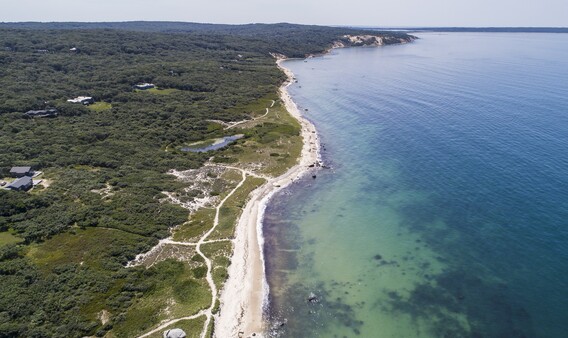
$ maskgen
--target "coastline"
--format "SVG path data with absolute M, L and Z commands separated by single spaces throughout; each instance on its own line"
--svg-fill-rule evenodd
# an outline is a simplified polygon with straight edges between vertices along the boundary
M 303 141 L 302 151 L 297 163 L 284 174 L 269 180 L 263 185 L 251 193 L 239 219 L 235 232 L 234 247 L 233 254 L 228 272 L 229 276 L 225 284 L 220 297 L 221 304 L 220 311 L 215 320 L 215 337 L 251 337 L 254 333 L 255 337 L 262 337 L 266 327 L 263 317 L 268 298 L 268 285 L 266 280 L 263 247 L 262 225 L 266 206 L 274 194 L 317 167 L 310 168 L 309 166 L 320 162 L 320 145 L 318 136 L 314 125 L 303 116 L 289 94 L 287 89 L 293 82 L 294 77 L 293 73 L 282 65 L 285 58 L 279 57 L 276 62 L 277 66 L 286 74 L 287 79 L 279 89 L 279 95 L 287 111 L 301 124 L 301 134 Z

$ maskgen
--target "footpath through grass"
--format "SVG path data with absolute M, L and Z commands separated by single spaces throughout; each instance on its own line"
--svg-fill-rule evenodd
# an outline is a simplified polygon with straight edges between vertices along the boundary
M 252 105 L 240 108 L 256 117 L 231 129 L 233 133 L 237 131 L 246 135 L 243 139 L 221 150 L 211 152 L 214 165 L 221 168 L 226 165 L 261 175 L 274 176 L 282 174 L 297 162 L 302 146 L 299 123 L 286 111 L 279 101 L 272 102 L 274 96 L 269 96 Z M 203 253 L 212 263 L 212 277 L 219 293 L 228 276 L 227 272 L 229 267 L 235 229 L 238 220 L 251 192 L 266 182 L 264 178 L 247 175 L 245 181 L 225 202 L 219 210 L 219 224 L 206 240 L 213 242 L 202 245 L 201 249 Z M 145 300 L 135 307 L 137 312 L 145 310 L 150 303 L 160 315 L 151 317 L 156 326 L 158 320 L 174 319 L 194 314 L 204 308 L 199 306 L 191 307 L 172 301 L 173 295 L 165 290 L 145 296 Z M 213 227 L 216 210 L 213 206 L 201 208 L 192 213 L 187 222 L 177 227 L 173 233 L 172 239 L 177 242 L 196 244 L 203 235 Z M 242 178 L 240 170 L 226 168 L 221 174 L 211 181 L 209 187 L 217 198 L 216 206 L 222 200 L 235 188 Z M 203 278 L 207 271 L 200 255 L 194 255 L 189 262 L 190 270 L 186 272 L 193 278 Z M 204 307 L 207 299 L 204 295 L 212 291 L 203 283 L 196 286 L 195 297 L 202 299 Z M 134 326 L 143 327 L 139 324 L 130 324 L 130 330 L 135 330 Z M 191 325 L 196 325 L 201 320 L 193 320 Z M 128 323 L 136 323 L 130 316 Z M 208 331 L 212 331 L 213 324 L 209 324 Z M 183 309 L 187 312 L 181 313 L 175 309 Z M 219 310 L 217 304 L 213 312 Z M 149 330 L 152 326 L 143 325 Z M 266 108 L 271 106 L 267 112 Z

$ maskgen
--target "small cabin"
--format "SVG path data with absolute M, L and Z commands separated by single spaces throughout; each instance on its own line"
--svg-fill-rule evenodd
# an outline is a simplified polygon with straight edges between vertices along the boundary
M 24 166 L 20 167 L 12 167 L 10 171 L 10 175 L 13 177 L 17 177 L 32 176 L 33 174 L 32 168 L 28 166 Z
M 80 96 L 73 99 L 68 99 L 67 102 L 74 103 L 79 103 L 85 105 L 93 104 L 95 102 L 93 98 L 92 97 L 84 96 Z
M 38 118 L 45 117 L 55 117 L 59 114 L 58 113 L 57 109 L 53 109 L 37 110 L 31 110 L 23 114 L 25 115 L 25 116 L 33 118 L 38 117 Z
M 150 83 L 145 83 L 141 84 L 138 84 L 134 86 L 135 89 L 144 90 L 155 88 L 155 85 Z
M 8 185 L 7 188 L 11 190 L 18 191 L 26 191 L 32 188 L 33 186 L 33 182 L 32 178 L 28 176 L 24 176 L 24 177 L 19 178 Z

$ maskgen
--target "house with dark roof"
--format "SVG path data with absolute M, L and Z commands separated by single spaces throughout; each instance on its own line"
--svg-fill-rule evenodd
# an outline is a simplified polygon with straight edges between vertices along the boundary
M 33 186 L 33 182 L 32 178 L 28 176 L 24 176 L 24 177 L 19 178 L 8 185 L 7 188 L 16 191 L 26 191 L 32 188 Z
M 10 171 L 10 175 L 13 177 L 16 177 L 33 176 L 33 172 L 30 166 L 23 166 L 21 167 L 12 167 Z
M 34 118 L 35 117 L 54 117 L 58 115 L 58 113 L 57 109 L 51 108 L 52 109 L 40 110 L 31 110 L 23 114 L 25 115 L 25 116 Z

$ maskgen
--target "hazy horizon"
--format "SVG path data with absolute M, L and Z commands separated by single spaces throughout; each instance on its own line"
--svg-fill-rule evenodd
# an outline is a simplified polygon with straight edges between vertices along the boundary
M 499 29 L 508 28 L 551 28 L 568 29 L 568 25 L 564 26 L 500 26 L 496 25 L 486 26 L 472 26 L 440 25 L 386 25 L 354 25 L 320 24 L 316 24 L 289 22 L 284 21 L 280 22 L 255 22 L 241 23 L 205 22 L 191 21 L 169 20 L 119 20 L 97 21 L 51 21 L 29 20 L 25 20 L 23 21 L 0 21 L 0 24 L 36 23 L 84 23 L 88 24 L 107 23 L 133 23 L 137 22 L 158 23 L 181 23 L 192 24 L 215 25 L 245 25 L 264 24 L 268 25 L 273 24 L 313 25 L 336 27 L 363 28 L 408 29 L 419 29 L 424 28 L 428 29 L 435 28 L 459 28 L 472 29 L 495 28 Z
M 260 0 L 243 0 L 238 2 L 229 0 L 197 1 L 165 0 L 158 2 L 147 0 L 123 0 L 119 1 L 103 0 L 95 2 L 80 0 L 50 0 L 39 2 L 32 0 L 21 0 L 17 2 L 0 0 L 3 9 L 0 15 L 0 22 L 114 22 L 137 21 L 167 21 L 224 24 L 270 23 L 288 22 L 292 23 L 337 26 L 402 27 L 568 27 L 568 2 L 563 0 L 545 0 L 520 3 L 513 0 L 489 0 L 469 1 L 433 0 L 427 3 L 417 0 L 407 0 L 403 2 L 380 2 L 368 0 L 353 0 L 348 3 L 337 0 L 329 0 L 324 4 L 311 0 L 292 0 L 268 3 Z

